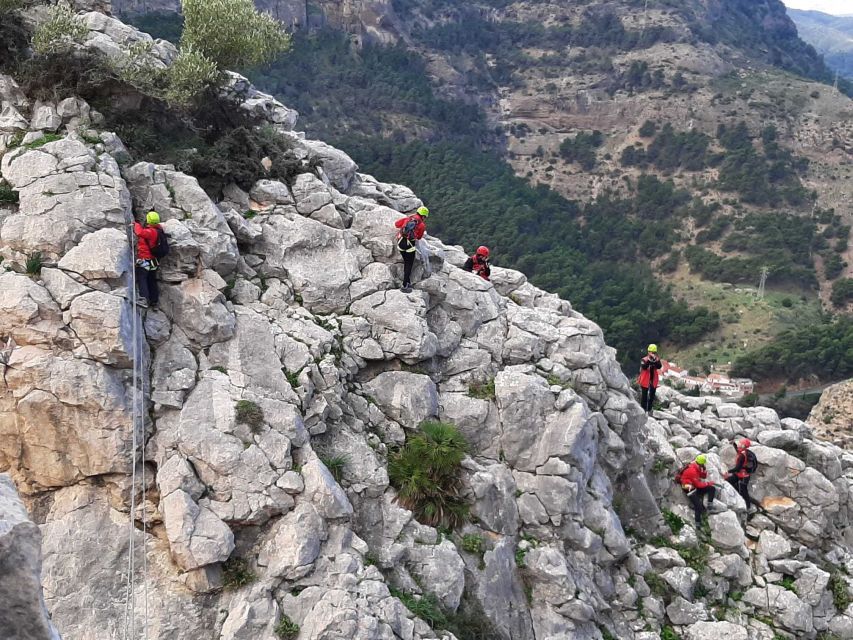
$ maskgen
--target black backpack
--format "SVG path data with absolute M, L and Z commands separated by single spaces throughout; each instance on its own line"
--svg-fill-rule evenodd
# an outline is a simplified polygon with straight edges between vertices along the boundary
M 159 259 L 165 257 L 169 252 L 168 235 L 160 226 L 156 227 L 157 233 L 157 241 L 155 245 L 150 248 L 153 257 Z
M 744 453 L 746 457 L 743 468 L 747 473 L 752 474 L 757 470 L 759 464 L 756 455 L 751 451 L 747 449 Z
M 416 240 L 416 231 L 418 224 L 418 220 L 415 216 L 411 216 L 406 222 L 402 228 L 400 233 L 401 237 L 407 239 L 410 243 L 414 243 Z

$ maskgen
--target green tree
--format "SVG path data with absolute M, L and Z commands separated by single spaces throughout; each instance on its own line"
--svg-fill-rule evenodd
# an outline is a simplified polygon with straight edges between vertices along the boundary
M 76 14 L 68 2 L 62 2 L 52 7 L 47 20 L 38 26 L 33 36 L 32 45 L 34 51 L 41 55 L 63 51 L 70 48 L 74 43 L 82 40 L 88 33 L 88 29 L 80 18 Z
M 181 0 L 185 23 L 181 41 L 181 48 L 204 55 L 221 69 L 254 67 L 270 61 L 291 47 L 291 39 L 277 20 L 266 14 L 258 12 L 251 0 Z
M 834 306 L 841 307 L 845 305 L 853 299 L 853 278 L 843 278 L 836 281 L 833 285 L 830 299 Z

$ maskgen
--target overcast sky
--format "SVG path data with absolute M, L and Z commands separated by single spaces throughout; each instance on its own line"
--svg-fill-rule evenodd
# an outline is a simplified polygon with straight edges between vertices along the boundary
M 853 0 L 782 0 L 789 7 L 798 9 L 815 10 L 836 15 L 846 15 L 853 14 Z

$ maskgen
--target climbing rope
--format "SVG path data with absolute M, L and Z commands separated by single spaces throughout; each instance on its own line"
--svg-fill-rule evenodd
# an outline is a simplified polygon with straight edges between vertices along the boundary
M 141 490 L 140 503 L 142 507 L 142 580 L 144 604 L 142 635 L 144 640 L 148 638 L 148 587 L 146 543 L 147 539 L 147 514 L 145 506 L 146 488 L 144 421 L 142 408 L 144 401 L 144 366 L 140 341 L 137 284 L 135 264 L 136 251 L 135 234 L 131 234 L 131 293 L 130 297 L 132 308 L 132 405 L 131 428 L 132 432 L 131 465 L 130 510 L 128 526 L 128 563 L 127 567 L 124 626 L 124 640 L 135 640 L 137 634 L 136 627 L 136 582 L 137 578 L 135 520 L 137 504 L 137 459 L 141 457 Z M 139 455 L 140 433 L 142 437 L 141 456 Z

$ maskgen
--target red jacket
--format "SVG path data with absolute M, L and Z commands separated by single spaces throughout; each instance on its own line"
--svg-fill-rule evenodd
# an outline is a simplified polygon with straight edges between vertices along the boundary
M 396 220 L 395 223 L 396 228 L 401 230 L 410 219 L 415 219 L 417 222 L 414 233 L 416 241 L 422 238 L 426 230 L 426 225 L 423 218 L 418 213 Z M 398 233 L 398 244 L 400 249 L 404 251 L 414 250 L 414 246 L 402 246 L 410 244 Z
M 137 246 L 137 259 L 151 260 L 153 257 L 151 249 L 156 246 L 158 237 L 157 229 L 160 228 L 160 225 L 148 226 L 144 226 L 138 222 L 134 222 L 134 234 L 138 237 Z
M 735 466 L 728 472 L 735 475 L 739 478 L 745 478 L 750 477 L 750 473 L 746 470 L 747 458 L 747 449 L 743 448 L 737 450 L 737 454 Z
M 662 366 L 662 362 L 660 358 L 655 358 L 653 362 L 648 355 L 642 359 L 640 373 L 638 379 L 638 383 L 640 387 L 645 388 L 652 387 L 657 388 L 659 383 L 659 371 Z
M 694 461 L 688 465 L 681 475 L 681 483 L 691 485 L 695 488 L 699 489 L 711 486 L 715 483 L 704 480 L 707 476 L 707 472 L 704 468 Z

